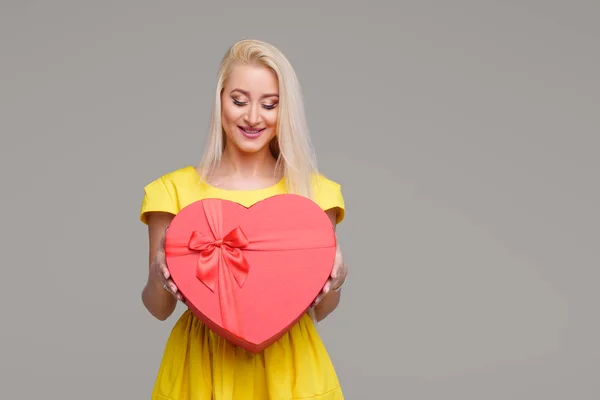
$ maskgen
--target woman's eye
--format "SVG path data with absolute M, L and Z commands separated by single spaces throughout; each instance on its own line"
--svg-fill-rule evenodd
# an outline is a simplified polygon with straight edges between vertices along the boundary
M 247 105 L 247 102 L 243 102 L 238 100 L 234 98 L 232 98 L 233 103 L 237 106 L 243 106 Z M 270 105 L 268 104 L 263 104 L 262 107 L 268 110 L 270 110 L 274 109 L 277 105 L 277 104 Z

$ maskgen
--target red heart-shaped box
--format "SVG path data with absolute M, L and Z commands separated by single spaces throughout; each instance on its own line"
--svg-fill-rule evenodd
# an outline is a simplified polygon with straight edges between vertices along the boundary
M 291 194 L 282 194 L 267 198 L 247 207 L 231 201 L 219 199 L 203 199 L 190 204 L 182 209 L 171 222 L 165 238 L 166 260 L 172 279 L 186 300 L 186 304 L 193 313 L 212 330 L 236 345 L 253 353 L 258 353 L 280 338 L 302 317 L 323 287 L 331 273 L 336 251 L 335 231 L 327 214 L 313 201 L 302 196 Z

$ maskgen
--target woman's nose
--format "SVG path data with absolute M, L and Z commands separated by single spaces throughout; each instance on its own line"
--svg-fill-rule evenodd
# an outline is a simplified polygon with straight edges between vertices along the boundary
M 260 119 L 259 106 L 251 105 L 250 106 L 248 112 L 246 115 L 246 119 L 249 125 L 254 125 L 258 124 Z

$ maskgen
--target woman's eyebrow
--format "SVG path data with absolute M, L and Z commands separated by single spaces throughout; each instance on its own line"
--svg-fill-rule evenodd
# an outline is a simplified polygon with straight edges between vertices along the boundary
M 249 92 L 246 91 L 238 88 L 234 88 L 230 93 L 230 94 L 234 92 L 239 92 L 243 94 L 248 97 L 251 97 Z M 269 93 L 261 96 L 261 98 L 274 97 L 279 97 L 279 94 L 275 93 Z

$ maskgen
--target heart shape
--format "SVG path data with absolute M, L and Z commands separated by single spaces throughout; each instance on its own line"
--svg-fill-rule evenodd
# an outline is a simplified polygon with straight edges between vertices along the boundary
M 327 215 L 315 202 L 302 196 L 291 194 L 281 194 L 264 199 L 249 207 L 227 200 L 209 198 L 197 201 L 183 208 L 171 222 L 165 240 L 166 261 L 173 280 L 184 297 L 190 310 L 211 329 L 234 344 L 253 353 L 258 353 L 280 338 L 302 317 L 323 287 L 331 273 L 335 257 L 336 243 L 335 232 Z

